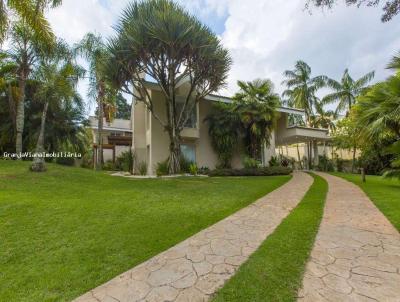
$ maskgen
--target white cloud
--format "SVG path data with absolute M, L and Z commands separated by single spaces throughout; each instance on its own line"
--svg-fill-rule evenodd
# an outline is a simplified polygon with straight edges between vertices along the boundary
M 220 36 L 224 45 L 230 50 L 234 63 L 229 76 L 229 88 L 222 93 L 231 94 L 236 91 L 236 80 L 251 80 L 258 77 L 271 78 L 280 92 L 284 89 L 280 85 L 283 70 L 292 68 L 296 60 L 301 59 L 309 63 L 315 75 L 324 74 L 334 78 L 339 78 L 345 68 L 349 68 L 352 75 L 356 78 L 371 70 L 376 70 L 376 80 L 384 79 L 389 73 L 384 67 L 390 58 L 400 47 L 400 24 L 397 16 L 389 23 L 380 23 L 381 10 L 374 8 L 360 8 L 337 5 L 333 11 L 323 12 L 315 9 L 311 16 L 304 8 L 305 0 L 183 0 L 179 0 L 187 9 L 209 24 L 224 23 L 225 27 Z M 95 31 L 107 36 L 113 33 L 112 26 L 116 24 L 122 10 L 130 0 L 68 0 L 61 7 L 49 12 L 49 19 L 56 33 L 71 43 L 76 42 L 88 31 Z M 80 88 L 84 95 L 84 89 Z
M 325 74 L 331 77 L 339 78 L 345 68 L 349 68 L 354 77 L 358 77 L 371 70 L 377 70 L 376 79 L 383 79 L 389 74 L 384 68 L 391 55 L 400 47 L 400 24 L 395 19 L 391 22 L 384 24 L 380 22 L 381 10 L 370 8 L 361 8 L 338 6 L 332 11 L 327 12 L 315 11 L 310 15 L 304 8 L 304 0 L 283 1 L 279 0 L 249 0 L 245 2 L 237 0 L 229 2 L 229 16 L 225 24 L 226 29 L 222 37 L 223 42 L 231 51 L 234 63 L 230 76 L 229 90 L 232 94 L 236 89 L 235 81 L 239 79 L 250 80 L 259 77 L 272 79 L 280 92 L 284 89 L 280 85 L 283 70 L 293 68 L 294 62 L 299 59 L 305 60 L 312 68 L 314 74 Z

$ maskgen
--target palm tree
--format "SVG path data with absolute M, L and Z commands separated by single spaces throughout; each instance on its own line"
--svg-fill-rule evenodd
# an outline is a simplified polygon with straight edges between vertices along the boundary
M 355 103 L 357 96 L 361 94 L 367 84 L 372 80 L 374 76 L 374 72 L 370 72 L 366 74 L 357 80 L 353 80 L 353 79 L 349 74 L 348 69 L 345 70 L 341 79 L 340 82 L 329 78 L 326 81 L 327 86 L 328 86 L 334 90 L 334 92 L 327 95 L 322 100 L 324 104 L 330 104 L 328 103 L 338 102 L 335 114 L 339 114 L 345 111 L 347 115 L 351 108 Z
M 321 76 L 311 77 L 311 69 L 309 65 L 303 61 L 296 61 L 294 70 L 285 70 L 284 75 L 287 79 L 282 82 L 284 84 L 289 88 L 283 92 L 283 96 L 289 98 L 289 99 L 295 108 L 304 109 L 306 117 L 306 122 L 309 127 L 310 123 L 310 118 L 313 114 L 315 105 L 317 100 L 316 92 L 321 88 L 325 86 L 326 76 Z
M 326 76 L 321 76 L 311 77 L 311 69 L 309 65 L 303 61 L 297 61 L 294 70 L 288 70 L 284 72 L 284 75 L 287 79 L 282 83 L 287 85 L 288 89 L 283 92 L 283 96 L 288 98 L 295 108 L 305 109 L 306 125 L 311 127 L 311 118 L 314 114 L 314 108 L 318 100 L 316 94 L 319 89 L 325 86 Z M 311 156 L 312 142 L 308 142 L 308 163 L 311 168 L 312 161 Z
M 211 143 L 218 156 L 219 162 L 218 168 L 231 168 L 231 160 L 233 156 L 236 145 L 237 146 L 239 139 L 241 127 L 240 118 L 236 112 L 234 112 L 231 104 L 218 103 L 214 105 L 213 112 L 205 118 L 205 122 L 207 122 L 209 126 L 209 134 L 211 139 Z
M 368 139 L 391 135 L 400 138 L 400 75 L 395 75 L 385 81 L 374 85 L 365 93 L 359 97 L 356 105 L 354 108 L 358 123 L 366 134 Z
M 327 129 L 331 132 L 335 131 L 336 125 L 334 121 L 337 119 L 338 116 L 334 111 L 330 110 L 325 110 L 322 102 L 318 100 L 317 100 L 315 104 L 315 114 L 310 117 L 311 121 L 311 126 L 315 128 L 320 128 Z
M 97 138 L 97 162 L 94 164 L 96 169 L 100 170 L 102 168 L 103 160 L 103 135 L 102 137 L 103 127 L 104 107 L 108 104 L 114 105 L 117 91 L 111 87 L 110 83 L 108 82 L 105 67 L 105 62 L 109 59 L 106 46 L 101 36 L 93 33 L 87 33 L 84 37 L 75 47 L 76 54 L 80 55 L 87 59 L 89 63 L 89 87 L 88 96 L 97 103 L 97 117 L 98 121 Z
M 398 54 L 394 56 L 393 57 L 387 66 L 388 69 L 391 69 L 400 70 L 400 52 L 398 52 Z
M 278 94 L 274 93 L 273 88 L 273 83 L 269 80 L 264 80 L 258 79 L 251 82 L 246 82 L 238 81 L 238 86 L 240 87 L 240 91 L 233 96 L 233 111 L 239 115 L 245 132 L 245 142 L 248 153 L 253 159 L 259 159 L 261 154 L 262 147 L 265 143 L 269 146 L 269 141 L 278 115 L 277 108 L 281 102 Z
M 49 59 L 43 60 L 34 75 L 35 80 L 39 83 L 37 90 L 34 96 L 35 100 L 43 103 L 43 108 L 40 129 L 35 151 L 37 155 L 45 151 L 44 144 L 46 119 L 49 105 L 50 106 L 63 103 L 73 102 L 79 98 L 77 94 L 76 87 L 78 80 L 84 73 L 83 69 L 76 65 L 71 61 L 67 47 L 61 43 L 59 43 L 56 55 Z M 36 156 L 31 167 L 31 170 L 37 172 L 46 171 L 44 157 Z
M 44 15 L 45 9 L 49 7 L 54 8 L 62 4 L 62 0 L 0 0 L 0 43 L 3 42 L 10 24 L 10 16 L 17 16 L 17 20 L 22 21 L 33 30 L 36 34 L 49 42 L 54 42 L 54 35 L 47 20 Z
M 49 46 L 42 36 L 38 35 L 24 22 L 13 23 L 11 30 L 11 37 L 12 47 L 4 53 L 16 64 L 15 76 L 18 83 L 18 98 L 16 106 L 16 153 L 22 152 L 22 137 L 24 129 L 25 103 L 26 83 L 30 76 L 35 64 L 39 57 L 51 51 L 52 46 Z

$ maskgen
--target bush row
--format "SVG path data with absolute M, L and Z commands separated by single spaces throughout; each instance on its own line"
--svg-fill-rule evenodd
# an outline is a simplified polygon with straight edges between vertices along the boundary
M 264 176 L 283 175 L 287 175 L 291 173 L 292 169 L 288 167 L 274 166 L 272 167 L 249 168 L 237 169 L 216 169 L 209 172 L 208 175 L 212 177 L 215 176 Z

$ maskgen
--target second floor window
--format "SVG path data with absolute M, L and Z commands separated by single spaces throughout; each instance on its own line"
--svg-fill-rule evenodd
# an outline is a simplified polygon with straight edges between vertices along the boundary
M 197 106 L 194 106 L 193 110 L 189 113 L 189 115 L 188 119 L 184 125 L 184 127 L 189 128 L 197 128 Z M 177 115 L 179 115 L 182 109 L 184 104 L 185 98 L 181 97 L 177 98 L 178 102 L 177 103 Z

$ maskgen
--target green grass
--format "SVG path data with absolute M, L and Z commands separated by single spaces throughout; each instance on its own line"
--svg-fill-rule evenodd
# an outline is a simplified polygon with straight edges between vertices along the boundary
M 303 273 L 317 233 L 322 216 L 326 196 L 328 188 L 327 182 L 318 176 L 314 175 L 314 183 L 298 206 L 290 213 L 270 236 L 265 240 L 257 251 L 240 267 L 238 271 L 215 296 L 213 302 L 227 301 L 231 302 L 238 301 L 249 301 L 253 302 L 260 301 L 296 301 L 297 292 L 301 285 Z
M 68 301 L 155 255 L 227 216 L 288 181 L 290 176 L 262 177 L 153 179 L 138 180 L 115 177 L 85 169 L 50 165 L 48 173 L 36 174 L 28 171 L 29 162 L 0 161 L 0 301 Z
M 388 219 L 392 223 L 395 228 L 400 231 L 400 181 L 396 179 L 385 179 L 379 176 L 366 175 L 366 183 L 363 183 L 360 175 L 355 174 L 339 173 L 331 173 L 334 175 L 339 176 L 347 180 L 352 182 L 360 187 L 368 196 L 371 200 L 376 206 Z

